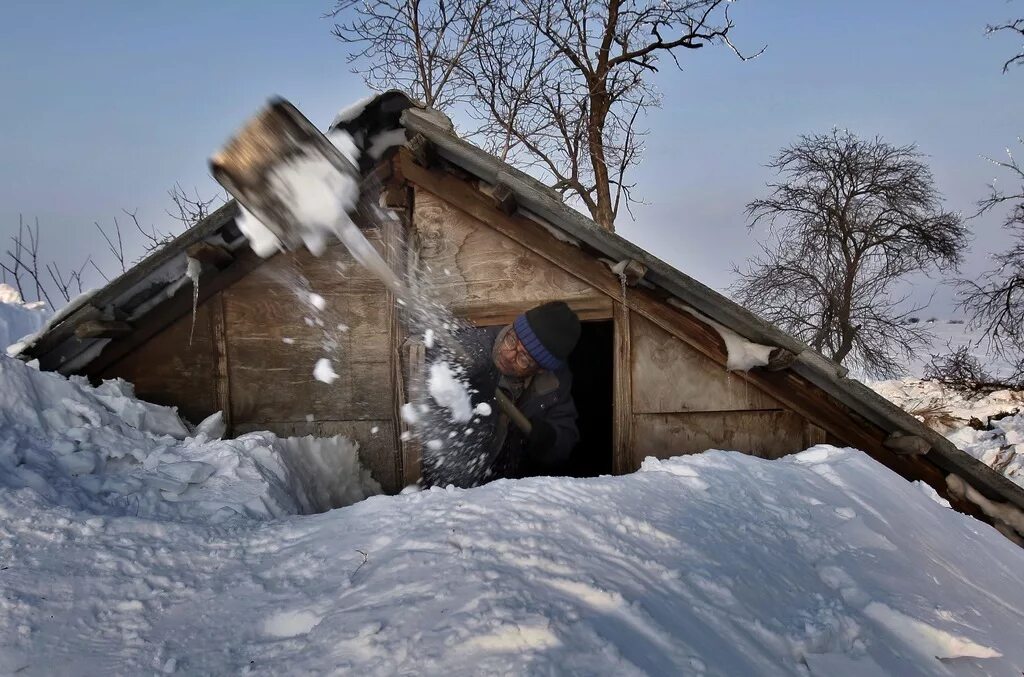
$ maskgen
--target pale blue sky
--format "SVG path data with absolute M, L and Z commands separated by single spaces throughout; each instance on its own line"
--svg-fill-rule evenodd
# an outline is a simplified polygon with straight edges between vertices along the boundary
M 736 44 L 752 52 L 765 43 L 769 49 L 756 61 L 741 63 L 723 48 L 684 53 L 682 73 L 665 63 L 655 82 L 664 95 L 664 107 L 642 123 L 651 130 L 645 160 L 634 176 L 647 204 L 619 219 L 618 232 L 706 283 L 722 290 L 730 281 L 730 262 L 741 262 L 756 247 L 745 226 L 743 204 L 764 191 L 769 156 L 801 134 L 845 127 L 863 136 L 880 135 L 892 143 L 916 143 L 927 156 L 949 209 L 970 211 L 997 172 L 979 156 L 999 154 L 1024 132 L 1024 68 L 1003 76 L 1000 65 L 1019 45 L 1008 36 L 984 37 L 984 24 L 1024 14 L 1021 0 L 860 0 L 853 2 L 814 0 L 741 0 L 733 6 Z M 108 223 L 124 209 L 137 209 L 144 223 L 168 224 L 166 191 L 176 182 L 212 193 L 205 158 L 273 93 L 288 97 L 315 122 L 326 125 L 337 108 L 367 93 L 360 80 L 348 72 L 344 47 L 330 35 L 331 22 L 321 18 L 332 2 L 60 2 L 5 0 L 0 14 L 0 234 L 6 239 L 16 228 L 19 213 L 42 222 L 44 252 L 68 265 L 89 251 L 110 265 L 92 222 Z M 996 216 L 972 222 L 977 235 L 965 272 L 982 270 L 990 243 L 1003 240 Z M 938 293 L 936 313 L 947 312 L 949 292 Z M 927 299 L 932 283 L 918 285 L 918 296 Z

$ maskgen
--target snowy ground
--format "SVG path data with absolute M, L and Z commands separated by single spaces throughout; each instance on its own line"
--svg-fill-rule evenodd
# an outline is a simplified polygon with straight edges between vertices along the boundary
M 870 383 L 871 387 L 891 401 L 899 405 L 948 438 L 958 447 L 999 471 L 1024 487 L 1024 391 L 1001 390 L 982 396 L 972 397 L 949 389 L 934 381 L 908 378 Z
M 1024 551 L 989 527 L 949 509 L 928 487 L 907 482 L 857 451 L 822 446 L 776 462 L 719 450 L 661 462 L 649 459 L 635 475 L 589 479 L 542 478 L 496 482 L 480 488 L 371 497 L 380 489 L 358 464 L 357 447 L 347 440 L 280 439 L 264 432 L 221 441 L 217 416 L 192 428 L 171 409 L 137 401 L 123 380 L 93 388 L 81 379 L 42 373 L 0 354 L 0 675 L 271 674 L 799 674 L 810 675 L 1021 674 L 1024 668 Z M 991 432 L 965 428 L 967 417 L 998 414 L 1017 396 L 995 394 L 984 402 L 960 402 L 927 384 L 903 381 L 875 385 L 912 410 L 914 398 L 941 397 L 952 437 L 981 458 L 1021 443 L 1022 416 L 1000 418 Z
M 215 420 L 190 431 L 167 409 L 137 402 L 122 382 L 95 388 L 0 358 L 0 674 L 325 674 L 830 674 L 1019 674 L 1024 667 L 1024 552 L 987 526 L 943 507 L 928 488 L 908 483 L 857 451 L 822 447 L 776 462 L 723 451 L 645 465 L 628 477 L 500 481 L 481 488 L 374 497 L 320 515 L 295 514 L 356 501 L 373 488 L 341 440 L 324 450 L 262 434 L 218 442 Z

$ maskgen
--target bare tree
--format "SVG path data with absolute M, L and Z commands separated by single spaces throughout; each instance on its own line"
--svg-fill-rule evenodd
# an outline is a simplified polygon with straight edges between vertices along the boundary
M 23 215 L 19 215 L 18 234 L 11 236 L 13 248 L 6 250 L 7 260 L 0 263 L 6 281 L 9 275 L 22 299 L 29 300 L 27 289 L 34 289 L 36 301 L 44 301 L 53 308 L 39 269 L 40 226 L 37 218 L 33 227 L 24 223 Z
M 991 35 L 997 33 L 1009 33 L 1020 39 L 1024 39 L 1024 18 L 1010 19 L 1001 24 L 989 25 L 986 28 L 986 34 Z M 1022 47 L 1015 56 L 1013 56 L 1004 62 L 1003 67 L 1003 72 L 1006 73 L 1012 65 L 1019 65 L 1024 64 L 1024 47 Z
M 18 232 L 10 237 L 12 246 L 5 251 L 6 256 L 0 260 L 0 272 L 3 282 L 9 282 L 16 288 L 23 299 L 30 300 L 33 292 L 36 300 L 46 302 L 52 309 L 57 307 L 53 302 L 54 298 L 69 300 L 91 285 L 85 269 L 90 268 L 104 280 L 109 281 L 110 277 L 91 255 L 87 255 L 81 265 L 66 271 L 52 259 L 44 262 L 40 254 L 40 226 L 37 219 L 32 226 L 26 223 L 23 217 L 19 216 Z M 188 194 L 177 184 L 169 193 L 174 211 L 168 210 L 168 215 L 183 226 L 192 227 L 208 216 L 213 208 L 226 199 L 221 193 L 209 198 L 202 198 L 196 190 L 193 196 Z M 129 266 L 123 232 L 119 221 L 115 216 L 112 230 L 94 222 L 117 266 L 119 274 L 125 272 Z M 174 239 L 177 229 L 165 233 L 154 226 L 143 227 L 135 211 L 123 210 L 145 240 L 143 246 L 146 255 Z
M 1006 250 L 993 255 L 994 266 L 975 280 L 965 279 L 960 281 L 961 307 L 970 314 L 972 325 L 982 328 L 998 354 L 1015 366 L 1011 380 L 1024 381 L 1024 168 L 1007 148 L 1007 160 L 990 160 L 997 166 L 1010 173 L 1015 187 L 1005 192 L 993 182 L 989 187 L 989 195 L 978 202 L 977 216 L 999 209 L 1009 208 L 1003 226 L 1014 235 L 1012 243 Z M 1024 139 L 1019 139 L 1020 144 L 1024 145 Z
M 943 211 L 931 173 L 913 146 L 892 146 L 878 137 L 865 141 L 846 131 L 834 130 L 829 134 L 803 136 L 772 159 L 768 166 L 780 173 L 780 181 L 768 184 L 770 195 L 746 205 L 752 228 L 763 220 L 772 225 L 769 241 L 762 244 L 762 254 L 751 259 L 746 270 L 736 270 L 739 277 L 732 290 L 739 301 L 788 330 L 836 362 L 847 360 L 874 376 L 899 374 L 902 370 L 898 357 L 908 355 L 928 338 L 928 330 L 905 320 L 922 308 L 905 307 L 907 297 L 893 295 L 895 283 L 911 273 L 958 267 L 968 236 L 959 214 Z
M 470 0 L 451 4 L 396 0 L 366 3 L 344 0 L 332 14 L 353 9 L 359 13 L 353 23 L 335 25 L 335 35 L 362 48 L 349 55 L 371 86 L 398 86 L 422 95 L 428 106 L 467 102 L 469 114 L 480 124 L 476 133 L 500 158 L 540 172 L 563 197 L 580 201 L 601 226 L 612 230 L 620 208 L 633 200 L 628 174 L 639 161 L 645 132 L 637 126 L 643 113 L 661 102 L 650 80 L 658 71 L 662 57 L 670 57 L 678 68 L 682 52 L 722 43 L 744 60 L 728 36 L 733 27 L 726 0 Z
M 168 215 L 186 228 L 190 228 L 202 221 L 214 210 L 226 201 L 226 193 L 217 193 L 208 198 L 201 197 L 197 188 L 193 187 L 193 195 L 188 194 L 177 182 L 174 187 L 168 193 L 174 208 L 166 210 Z
M 969 395 L 976 395 L 990 393 L 997 390 L 1016 387 L 1015 383 L 996 377 L 987 370 L 977 357 L 971 353 L 971 346 L 954 347 L 947 344 L 947 352 L 943 354 L 932 354 L 929 364 L 925 365 L 924 374 L 925 379 L 934 380 L 956 391 Z
M 353 48 L 348 57 L 349 62 L 362 64 L 354 71 L 362 74 L 367 85 L 375 89 L 397 88 L 408 92 L 428 106 L 443 109 L 466 98 L 467 92 L 461 80 L 467 57 L 474 42 L 481 38 L 480 23 L 495 0 L 338 0 L 327 16 L 335 18 L 355 11 L 354 20 L 335 24 L 331 33 Z

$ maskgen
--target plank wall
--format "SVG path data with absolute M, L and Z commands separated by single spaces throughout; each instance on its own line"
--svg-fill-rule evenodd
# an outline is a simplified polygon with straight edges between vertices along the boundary
M 193 423 L 218 410 L 224 410 L 231 435 L 266 429 L 283 436 L 301 435 L 330 436 L 342 433 L 360 443 L 360 459 L 386 491 L 396 491 L 402 487 L 393 395 L 394 357 L 392 347 L 393 305 L 382 283 L 365 272 L 340 244 L 332 246 L 319 258 L 304 251 L 277 255 L 200 305 L 191 346 L 188 340 L 192 317 L 181 317 L 127 356 L 105 370 L 103 378 L 121 376 L 135 383 L 139 397 L 174 406 Z M 313 379 L 314 364 L 322 357 L 331 358 L 339 378 L 329 385 Z M 325 298 L 325 309 L 317 313 L 309 302 L 309 293 L 296 293 L 296 287 L 310 290 Z M 379 230 L 364 231 L 379 250 L 383 249 Z
M 631 402 L 632 414 L 631 467 L 636 469 L 646 456 L 666 457 L 703 451 L 709 448 L 741 451 L 764 458 L 775 458 L 804 449 L 810 444 L 824 441 L 823 432 L 767 394 L 734 375 L 683 342 L 638 314 L 629 313 Z
M 413 223 L 423 285 L 434 290 L 439 300 L 459 316 L 467 318 L 479 325 L 507 324 L 523 311 L 550 300 L 564 300 L 584 319 L 611 319 L 611 299 L 589 285 L 428 191 L 416 190 Z

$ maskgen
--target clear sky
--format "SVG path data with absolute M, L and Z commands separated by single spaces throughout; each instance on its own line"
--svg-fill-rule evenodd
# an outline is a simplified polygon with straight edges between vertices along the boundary
M 915 143 L 928 158 L 949 209 L 970 212 L 997 173 L 981 156 L 998 156 L 1024 132 L 1024 67 L 1003 76 L 1000 65 L 1020 46 L 1008 36 L 984 37 L 985 24 L 1024 14 L 1022 0 L 831 0 L 741 0 L 732 7 L 735 43 L 749 52 L 768 45 L 762 57 L 742 64 L 724 48 L 682 54 L 682 73 L 666 62 L 655 80 L 665 104 L 642 123 L 650 130 L 645 160 L 634 176 L 646 205 L 620 218 L 617 231 L 707 284 L 723 290 L 730 282 L 730 267 L 755 250 L 755 239 L 745 227 L 744 204 L 762 193 L 771 175 L 763 166 L 774 153 L 803 133 L 824 132 L 835 126 L 900 144 Z M 19 213 L 42 224 L 43 253 L 67 266 L 91 253 L 109 268 L 112 264 L 93 222 L 107 224 L 124 209 L 137 210 L 144 224 L 169 225 L 167 192 L 176 182 L 212 195 L 205 159 L 273 93 L 288 97 L 316 123 L 326 125 L 337 108 L 367 93 L 360 79 L 348 72 L 344 46 L 330 35 L 331 22 L 322 18 L 332 2 L 197 1 L 51 2 L 43 0 L 4 0 L 0 20 L 0 236 L 16 232 Z M 985 267 L 986 253 L 1004 241 L 999 215 L 972 221 L 976 236 L 964 272 L 973 275 Z M 948 313 L 950 292 L 940 290 L 934 301 L 937 314 Z M 918 298 L 927 299 L 935 282 L 923 282 L 913 289 Z M 128 239 L 138 256 L 139 238 Z

